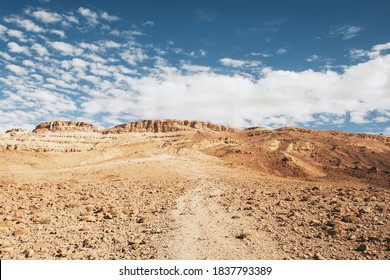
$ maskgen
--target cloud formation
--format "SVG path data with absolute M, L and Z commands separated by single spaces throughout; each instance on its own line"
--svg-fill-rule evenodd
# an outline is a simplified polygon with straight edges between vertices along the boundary
M 198 63 L 208 54 L 203 50 L 185 50 L 170 42 L 164 46 L 139 42 L 136 35 L 143 34 L 142 30 L 121 30 L 109 24 L 120 19 L 103 11 L 80 7 L 77 11 L 58 13 L 41 9 L 31 9 L 22 16 L 6 17 L 0 27 L 0 38 L 6 47 L 0 51 L 1 74 L 0 79 L 0 131 L 19 125 L 29 128 L 38 122 L 58 118 L 87 120 L 102 126 L 108 126 L 132 120 L 173 118 L 202 120 L 242 127 L 261 125 L 274 127 L 288 125 L 341 125 L 347 123 L 361 124 L 370 123 L 388 123 L 390 119 L 390 78 L 390 43 L 377 44 L 368 50 L 359 49 L 351 50 L 350 56 L 359 61 L 338 71 L 316 71 L 309 69 L 302 71 L 290 71 L 273 69 L 261 61 L 249 59 L 253 57 L 268 58 L 270 53 L 258 52 L 249 53 L 245 60 L 224 56 L 215 61 L 214 66 Z M 82 35 L 72 37 L 72 33 L 83 32 L 79 23 L 86 22 L 92 27 L 103 22 L 108 23 L 107 29 L 96 29 L 97 36 L 86 41 Z M 345 27 L 341 33 L 347 39 L 354 38 L 361 30 Z M 319 60 L 319 54 L 307 57 L 308 62 Z M 272 53 L 281 55 L 287 52 L 283 47 Z M 153 26 L 152 22 L 143 22 L 145 27 Z
M 363 28 L 359 26 L 349 25 L 340 25 L 342 26 L 337 26 L 331 29 L 330 34 L 335 37 L 340 37 L 344 40 L 348 40 L 353 38 L 355 37 L 364 30 Z

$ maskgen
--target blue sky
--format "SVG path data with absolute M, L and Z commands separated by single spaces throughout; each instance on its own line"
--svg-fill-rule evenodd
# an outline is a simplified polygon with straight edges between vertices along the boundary
M 256 1 L 252 0 L 198 1 L 150 1 L 58 1 L 54 0 L 16 1 L 0 1 L 0 131 L 15 127 L 33 128 L 38 122 L 56 119 L 68 119 L 86 121 L 105 127 L 142 119 L 193 119 L 220 123 L 239 127 L 262 126 L 272 127 L 299 126 L 317 129 L 335 129 L 356 132 L 383 133 L 390 135 L 390 7 L 390 1 Z

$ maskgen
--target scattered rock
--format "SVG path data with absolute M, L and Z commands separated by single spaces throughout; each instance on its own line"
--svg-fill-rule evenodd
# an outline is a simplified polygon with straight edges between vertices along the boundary
M 27 234 L 27 231 L 23 229 L 18 229 L 14 231 L 13 234 L 14 235 L 16 236 L 25 235 Z
M 23 252 L 26 258 L 30 258 L 34 256 L 35 252 L 33 249 L 27 249 Z
M 12 227 L 13 226 L 13 222 L 11 221 L 0 221 L 0 227 Z
M 362 252 L 364 252 L 368 250 L 368 248 L 367 244 L 363 244 L 365 243 L 361 244 L 357 247 L 357 249 L 355 250 Z

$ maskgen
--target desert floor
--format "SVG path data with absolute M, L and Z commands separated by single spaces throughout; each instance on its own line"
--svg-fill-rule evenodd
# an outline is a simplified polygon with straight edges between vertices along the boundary
M 360 180 L 330 178 L 321 176 L 300 178 L 285 178 L 257 170 L 250 166 L 201 152 L 196 145 L 177 145 L 166 137 L 135 133 L 116 136 L 108 141 L 107 136 L 92 148 L 78 151 L 62 152 L 54 148 L 45 152 L 30 150 L 4 150 L 0 157 L 0 259 L 390 259 L 389 210 L 390 188 L 365 183 Z

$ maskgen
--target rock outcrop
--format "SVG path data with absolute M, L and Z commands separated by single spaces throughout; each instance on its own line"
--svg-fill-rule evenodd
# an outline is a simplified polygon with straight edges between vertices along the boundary
M 186 131 L 190 131 L 200 129 L 206 129 L 214 131 L 223 131 L 230 132 L 239 131 L 237 129 L 222 125 L 203 122 L 202 121 L 176 120 L 145 120 L 143 121 L 131 122 L 115 126 L 111 128 L 107 129 L 102 133 L 107 134 L 112 134 L 138 132 L 163 133 L 167 132 Z
M 33 131 L 35 133 L 43 132 L 47 131 L 56 132 L 101 132 L 100 128 L 91 124 L 84 122 L 69 121 L 65 121 L 55 120 L 56 121 L 43 122 L 38 125 Z
M 11 129 L 6 131 L 5 133 L 15 134 L 28 133 L 29 133 L 29 131 L 25 129 L 21 128 L 13 128 Z

